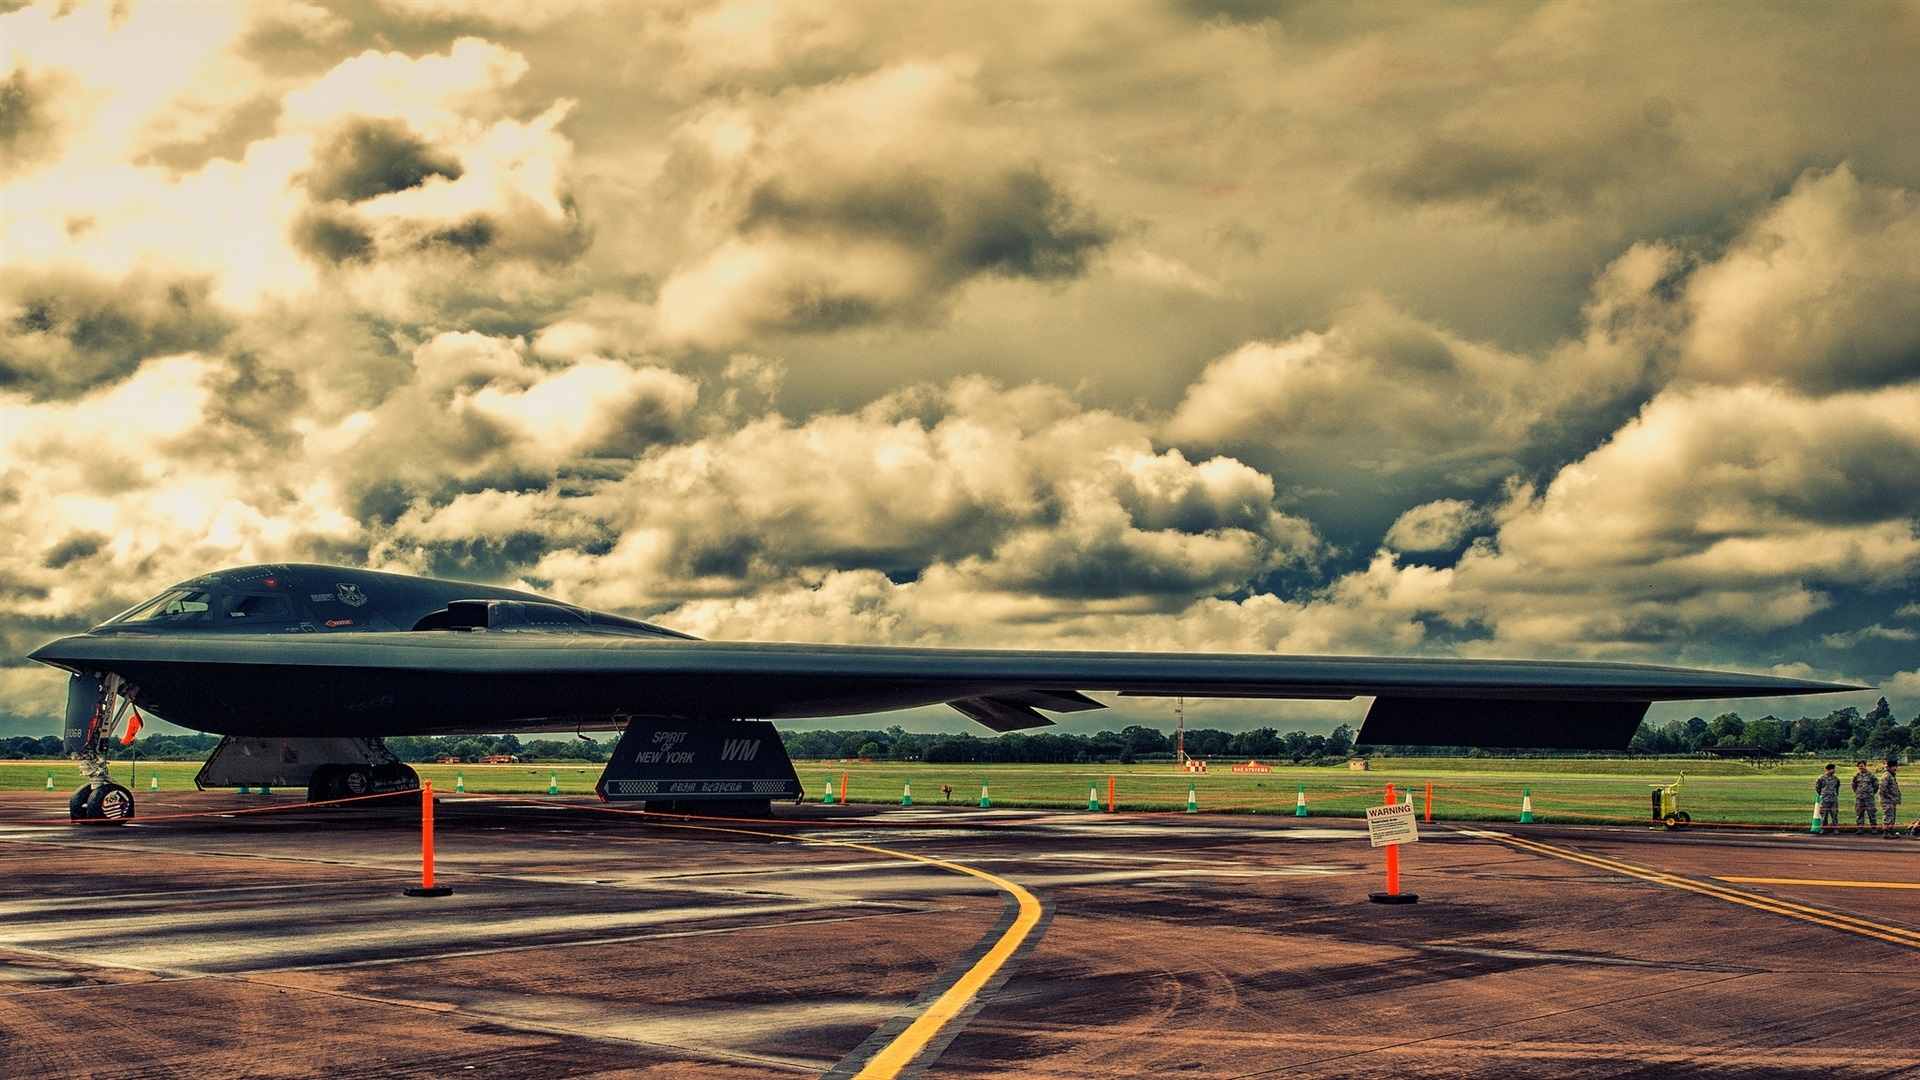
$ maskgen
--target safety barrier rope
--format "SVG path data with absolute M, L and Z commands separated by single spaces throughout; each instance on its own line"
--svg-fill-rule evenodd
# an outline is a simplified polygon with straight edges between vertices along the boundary
M 442 799 L 611 810 L 664 821 L 756 821 L 811 827 L 987 828 L 1024 825 L 1034 818 L 976 818 L 941 823 L 918 815 L 914 820 L 834 817 L 790 817 L 744 818 L 641 810 L 544 799 L 529 795 L 476 793 L 444 794 Z M 25 826 L 85 825 L 95 826 L 249 816 L 380 801 L 395 803 L 415 795 L 418 789 L 308 802 L 304 800 L 263 806 L 234 807 L 113 819 L 31 818 L 0 820 L 0 825 Z M 1353 812 L 1383 799 L 1385 784 L 1308 793 L 1272 790 L 1269 797 L 1210 803 L 1197 809 L 1200 814 L 1222 815 L 1292 810 L 1304 801 L 1326 813 Z M 1468 785 L 1434 785 L 1431 800 L 1437 819 L 1474 821 L 1513 816 L 1519 812 L 1514 791 Z M 1689 828 L 1776 829 L 1801 825 L 1800 810 L 1768 810 L 1689 802 L 1690 813 L 1741 812 L 1781 815 L 1778 820 L 1691 820 L 1685 823 Z M 1130 800 L 1135 807 L 1107 809 L 1104 797 L 1097 813 L 1107 817 L 1162 818 L 1185 815 L 1186 789 L 1168 783 L 1165 798 L 1142 797 L 1135 782 Z M 1614 824 L 1654 823 L 1650 817 L 1639 813 L 1593 813 L 1556 806 L 1550 793 L 1533 799 L 1532 816 L 1536 819 L 1570 820 Z M 1395 785 L 1397 797 L 1411 790 L 1417 807 L 1424 807 L 1425 784 L 1416 783 L 1403 787 Z M 1445 808 L 1491 811 L 1493 815 L 1456 818 L 1440 813 Z M 1497 803 L 1457 797 L 1459 792 L 1497 794 L 1509 800 Z M 1065 808 L 1078 805 L 1060 801 L 1054 786 L 1048 807 L 1021 807 L 1017 809 Z M 892 805 L 892 800 L 859 801 L 848 805 L 881 808 Z M 1165 803 L 1165 808 L 1140 807 L 1142 802 Z M 1589 805 L 1602 800 L 1581 795 L 1581 802 Z M 1135 778 L 1166 784 L 1166 778 Z
M 0 825 L 17 826 L 51 826 L 66 825 L 89 826 L 108 826 L 194 819 L 254 815 L 382 800 L 393 802 L 418 796 L 418 788 L 402 791 L 315 801 L 302 801 L 250 807 L 236 807 L 204 811 L 146 815 L 109 819 L 76 819 L 69 817 L 30 819 L 0 819 Z

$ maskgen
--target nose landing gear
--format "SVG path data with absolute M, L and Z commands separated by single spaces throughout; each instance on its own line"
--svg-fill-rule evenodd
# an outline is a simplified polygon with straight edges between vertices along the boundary
M 66 747 L 90 782 L 75 792 L 69 803 L 70 821 L 120 821 L 133 818 L 136 808 L 131 790 L 111 780 L 107 765 L 108 743 L 124 715 L 133 710 L 135 689 L 113 673 L 92 678 L 76 674 L 69 693 Z

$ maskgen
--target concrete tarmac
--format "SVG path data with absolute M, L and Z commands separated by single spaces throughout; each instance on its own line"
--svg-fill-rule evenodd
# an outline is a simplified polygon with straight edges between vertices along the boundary
M 447 795 L 437 802 L 438 878 L 456 893 L 433 900 L 400 895 L 419 875 L 417 809 L 302 808 L 293 797 L 141 792 L 134 825 L 65 826 L 66 793 L 0 793 L 0 1072 L 10 1077 L 289 1076 L 776 1077 L 850 1075 L 938 990 L 969 969 L 1007 925 L 1008 899 L 989 882 L 889 854 L 944 859 L 1015 881 L 1045 902 L 1048 918 L 962 1026 L 947 1031 L 906 1075 L 982 1077 L 1891 1077 L 1920 1077 L 1920 886 L 1920 850 L 1920 841 L 1762 832 L 1532 826 L 1429 827 L 1402 852 L 1403 884 L 1419 904 L 1376 906 L 1382 859 L 1354 820 L 805 806 L 777 808 L 781 822 L 716 831 L 601 812 L 591 800 L 516 801 Z M 165 819 L 269 806 L 273 813 Z

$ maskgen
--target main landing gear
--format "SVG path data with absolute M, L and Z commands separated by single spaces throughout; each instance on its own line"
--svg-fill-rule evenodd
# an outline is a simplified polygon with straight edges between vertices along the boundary
M 418 792 L 420 783 L 417 773 L 391 753 L 379 737 L 273 737 L 225 736 L 194 778 L 199 790 L 262 788 L 283 791 L 304 790 L 310 804 L 385 795 L 404 796 Z M 383 806 L 384 800 L 345 803 L 349 806 Z
M 351 764 L 326 764 L 315 769 L 309 782 L 307 796 L 308 802 L 321 802 L 385 794 L 400 795 L 418 791 L 420 786 L 418 775 L 410 766 L 396 761 L 373 765 Z

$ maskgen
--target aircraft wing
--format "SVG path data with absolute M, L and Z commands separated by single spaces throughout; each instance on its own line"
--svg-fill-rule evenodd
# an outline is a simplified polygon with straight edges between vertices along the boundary
M 1772 676 L 1618 663 L 1386 657 L 955 649 L 700 640 L 516 631 L 402 631 L 341 634 L 214 635 L 177 633 L 84 634 L 49 643 L 30 657 L 77 673 L 112 671 L 139 687 L 141 703 L 171 722 L 223 734 L 263 736 L 395 735 L 550 729 L 627 716 L 782 719 L 863 714 L 945 702 L 997 732 L 1051 724 L 1044 714 L 1102 707 L 1085 690 L 1142 696 L 1295 699 L 1375 698 L 1359 737 L 1369 743 L 1622 750 L 1652 701 L 1787 696 L 1864 689 L 1860 687 Z

